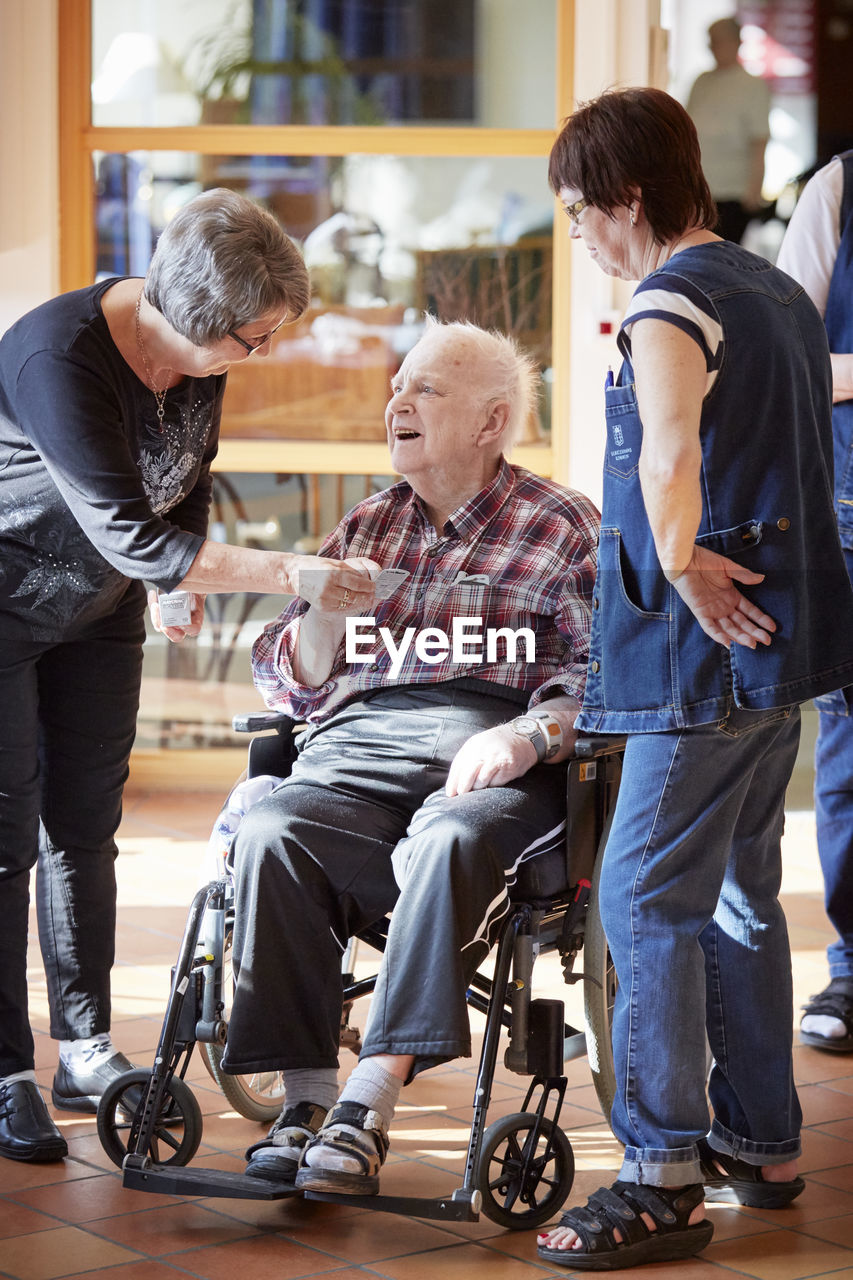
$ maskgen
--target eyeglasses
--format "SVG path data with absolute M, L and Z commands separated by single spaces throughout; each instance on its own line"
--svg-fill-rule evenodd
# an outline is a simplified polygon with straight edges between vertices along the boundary
M 251 344 L 238 334 L 232 329 L 227 331 L 227 335 L 244 348 L 246 352 L 250 355 L 268 342 L 281 327 L 285 322 L 284 320 L 269 332 L 257 343 Z
M 585 198 L 581 198 L 572 204 L 563 206 L 563 210 L 566 215 L 576 227 L 579 223 L 579 215 L 591 203 Z

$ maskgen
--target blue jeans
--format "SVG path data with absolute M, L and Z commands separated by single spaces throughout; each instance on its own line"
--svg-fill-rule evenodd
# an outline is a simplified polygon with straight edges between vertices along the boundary
M 815 805 L 818 847 L 825 888 L 826 913 L 838 936 L 827 950 L 831 977 L 853 977 L 853 685 L 815 700 L 819 715 L 819 729 L 815 752 Z
M 709 1090 L 714 1116 L 710 1132 L 712 1146 L 756 1165 L 781 1163 L 798 1155 L 801 1113 L 793 1082 L 791 961 L 786 924 L 779 902 L 785 789 L 793 768 L 799 739 L 799 708 L 757 711 L 733 710 L 727 720 L 684 730 L 630 736 L 612 831 L 602 867 L 601 914 L 619 980 L 613 1031 L 617 1089 L 611 1120 L 613 1131 L 626 1147 L 621 1177 L 632 1182 L 674 1186 L 701 1181 L 696 1143 L 710 1128 L 705 1090 L 706 1035 L 714 1058 Z

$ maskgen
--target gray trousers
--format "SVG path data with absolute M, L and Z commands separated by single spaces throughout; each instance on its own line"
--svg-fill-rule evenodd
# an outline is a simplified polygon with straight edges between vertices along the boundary
M 453 756 L 470 735 L 510 719 L 521 710 L 517 701 L 462 689 L 453 684 L 391 688 L 352 702 L 308 734 L 291 775 L 244 818 L 235 841 L 236 916 L 233 955 L 236 983 L 223 1068 L 230 1073 L 337 1065 L 342 996 L 341 958 L 349 937 L 392 911 L 391 924 L 363 1044 L 363 1057 L 383 1053 L 416 1055 L 415 1071 L 472 1052 L 464 991 L 488 952 L 521 861 L 562 846 L 565 839 L 565 767 L 542 764 L 509 785 L 447 798 L 443 788 Z

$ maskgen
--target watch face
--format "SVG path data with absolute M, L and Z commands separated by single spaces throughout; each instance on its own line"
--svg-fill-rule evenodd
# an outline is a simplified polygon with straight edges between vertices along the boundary
M 532 717 L 518 717 L 511 722 L 511 726 L 519 732 L 525 735 L 540 735 L 542 731 L 538 721 Z

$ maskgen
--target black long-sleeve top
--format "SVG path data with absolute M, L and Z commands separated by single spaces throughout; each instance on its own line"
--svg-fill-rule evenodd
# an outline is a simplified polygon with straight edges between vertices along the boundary
M 162 433 L 153 395 L 123 359 L 112 338 L 101 309 L 101 297 L 116 280 L 61 295 L 26 314 L 0 339 L 0 639 L 24 636 L 46 641 L 63 639 L 85 623 L 109 613 L 125 593 L 129 579 L 147 579 L 166 591 L 176 586 L 186 574 L 206 534 L 212 482 L 210 468 L 217 449 L 225 377 L 187 378 L 167 393 Z

